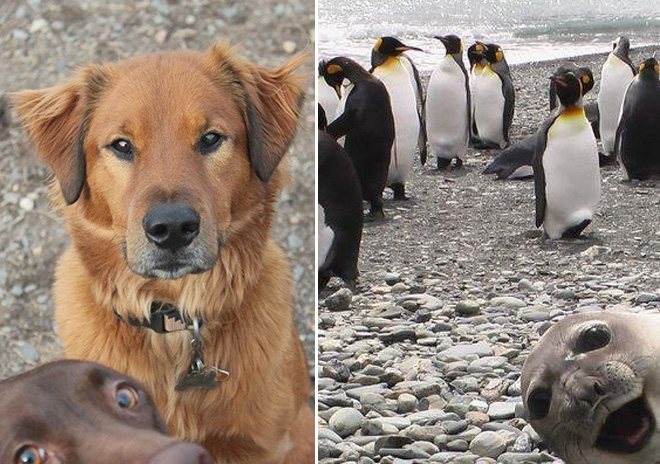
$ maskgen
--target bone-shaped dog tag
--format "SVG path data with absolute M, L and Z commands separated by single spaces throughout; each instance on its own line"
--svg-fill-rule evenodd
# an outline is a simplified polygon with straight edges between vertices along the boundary
M 213 389 L 218 385 L 217 374 L 212 370 L 189 372 L 178 382 L 175 388 L 178 391 L 183 391 L 194 388 L 199 389 Z
M 219 384 L 217 383 L 226 381 L 229 377 L 229 372 L 215 367 L 208 370 L 189 372 L 182 378 L 175 388 L 178 391 L 183 391 L 194 388 L 201 389 L 213 389 Z

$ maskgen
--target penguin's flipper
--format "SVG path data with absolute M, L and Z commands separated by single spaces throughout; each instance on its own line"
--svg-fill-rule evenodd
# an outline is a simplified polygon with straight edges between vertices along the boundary
M 548 131 L 559 115 L 558 111 L 544 121 L 539 130 L 536 137 L 536 142 L 535 153 L 533 163 L 535 190 L 536 215 L 535 219 L 536 227 L 540 227 L 544 221 L 546 206 L 546 181 L 543 166 L 543 154 L 545 150 L 547 142 L 547 135 Z
M 507 180 L 515 171 L 524 166 L 532 166 L 535 154 L 536 136 L 532 135 L 518 142 L 499 152 L 496 156 L 483 172 L 483 174 L 496 174 L 499 180 Z
M 340 115 L 327 127 L 327 132 L 336 140 L 346 135 L 348 131 L 350 124 L 350 118 L 346 111 Z
M 504 139 L 507 144 L 509 143 L 509 130 L 514 116 L 515 108 L 515 90 L 510 75 L 500 70 L 495 70 L 499 77 L 502 83 L 502 90 L 505 100 L 503 111 L 503 133 Z
M 584 105 L 585 113 L 594 133 L 595 137 L 600 140 L 599 115 L 599 111 L 597 103 L 591 102 Z
M 549 105 L 550 111 L 554 110 L 556 108 L 557 104 L 557 98 L 556 85 L 554 81 L 550 81 L 549 92 Z
M 419 72 L 413 61 L 405 54 L 401 55 L 408 61 L 412 69 L 417 91 L 416 95 L 417 99 L 417 106 L 420 123 L 420 132 L 418 140 L 418 145 L 420 152 L 421 165 L 425 165 L 427 160 L 427 143 L 426 120 L 424 108 L 425 106 L 425 101 L 423 91 L 423 87 Z
M 472 133 L 478 138 L 478 132 L 477 128 L 476 123 L 473 122 L 473 115 L 472 113 L 474 109 L 472 105 L 471 98 L 471 94 L 469 80 L 469 74 L 462 60 L 462 56 L 458 56 L 452 55 L 458 65 L 462 71 L 464 75 L 465 84 L 467 101 L 467 132 L 466 136 L 468 140 L 468 146 L 472 141 Z
M 509 143 L 509 131 L 513 120 L 515 109 L 515 90 L 512 83 L 510 78 L 505 85 L 504 92 L 505 96 L 504 115 L 503 119 L 504 123 L 503 131 L 504 139 L 507 144 Z
M 326 113 L 322 105 L 319 102 L 318 107 L 318 119 L 317 128 L 321 130 L 326 130 L 328 125 L 327 116 L 326 118 Z

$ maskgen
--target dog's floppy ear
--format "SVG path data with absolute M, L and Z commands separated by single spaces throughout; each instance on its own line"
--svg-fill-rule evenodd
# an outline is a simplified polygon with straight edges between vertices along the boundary
M 298 54 L 278 69 L 270 69 L 252 65 L 253 85 L 245 85 L 248 126 L 248 137 L 250 161 L 259 179 L 265 182 L 269 180 L 280 161 L 285 154 L 294 136 L 298 122 L 304 90 L 299 76 L 293 73 L 307 58 L 305 54 Z
M 57 179 L 67 205 L 75 203 L 80 196 L 85 180 L 85 158 L 83 148 L 85 129 L 85 120 L 89 109 L 90 91 L 97 92 L 103 80 L 99 69 L 90 67 L 80 71 L 71 82 L 59 86 L 36 90 L 25 90 L 13 94 L 14 106 L 38 154 L 49 166 Z
M 298 123 L 304 88 L 302 84 L 303 78 L 295 71 L 308 59 L 308 54 L 304 52 L 295 56 L 278 69 L 262 67 L 236 57 L 237 48 L 230 46 L 228 42 L 218 42 L 210 49 L 207 56 L 211 61 L 215 73 L 219 78 L 222 85 L 229 85 L 237 99 L 236 103 L 244 107 L 245 111 L 244 116 L 248 134 L 248 148 L 251 165 L 259 179 L 265 182 L 269 180 L 291 143 Z

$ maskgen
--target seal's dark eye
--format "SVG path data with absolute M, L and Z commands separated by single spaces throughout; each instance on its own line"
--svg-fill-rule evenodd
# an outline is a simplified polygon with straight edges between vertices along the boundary
M 601 325 L 594 325 L 583 330 L 578 337 L 574 351 L 576 353 L 583 353 L 590 352 L 608 345 L 611 339 L 611 335 L 608 327 Z
M 128 140 L 122 139 L 117 139 L 110 144 L 111 149 L 118 158 L 128 161 L 132 160 L 134 156 L 134 151 L 132 145 Z
M 15 460 L 15 464 L 40 464 L 44 461 L 45 457 L 45 451 L 41 448 L 39 448 L 33 445 L 28 445 L 20 449 L 17 454 Z
M 548 414 L 551 406 L 552 394 L 551 390 L 547 388 L 536 388 L 529 394 L 527 401 L 527 408 L 530 418 L 534 420 L 539 420 L 545 418 Z
M 130 387 L 126 386 L 118 389 L 116 395 L 117 404 L 123 409 L 131 409 L 137 405 L 138 399 L 138 395 L 136 391 Z
M 227 137 L 216 132 L 208 132 L 201 137 L 198 143 L 198 147 L 200 152 L 205 155 L 211 153 L 217 149 L 224 141 Z

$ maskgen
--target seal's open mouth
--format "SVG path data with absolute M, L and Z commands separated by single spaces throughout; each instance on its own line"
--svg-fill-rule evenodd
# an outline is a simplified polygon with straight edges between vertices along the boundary
M 607 452 L 626 454 L 638 452 L 648 443 L 656 428 L 656 421 L 644 397 L 643 396 L 627 403 L 609 415 L 605 423 L 602 427 L 596 440 L 595 447 Z

